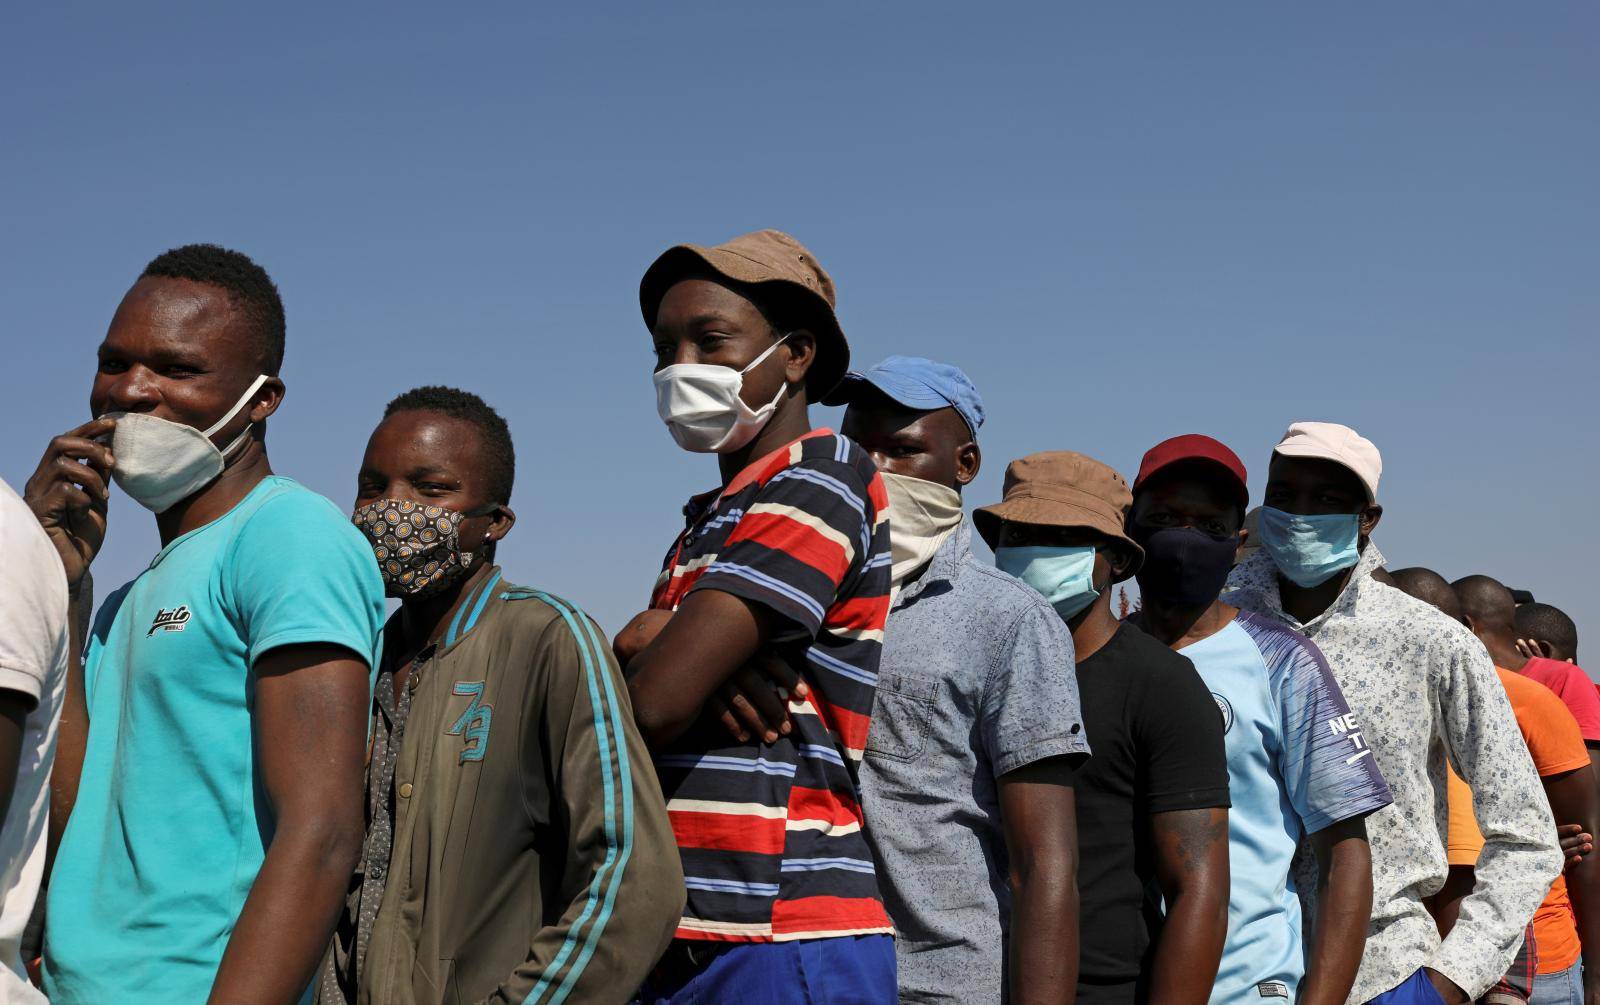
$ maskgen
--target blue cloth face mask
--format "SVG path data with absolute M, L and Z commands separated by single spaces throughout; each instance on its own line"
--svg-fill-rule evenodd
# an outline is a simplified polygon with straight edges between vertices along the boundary
M 1100 595 L 1093 585 L 1093 574 L 1096 549 L 1092 546 L 1060 547 L 1025 546 L 996 548 L 995 563 L 997 568 L 1019 579 L 1044 596 L 1064 619 L 1069 619 L 1093 603 Z
M 1359 558 L 1358 544 L 1360 523 L 1359 514 L 1301 515 L 1289 513 L 1264 505 L 1260 510 L 1259 527 L 1263 545 L 1281 574 L 1304 589 L 1322 584 L 1340 572 L 1355 565 Z

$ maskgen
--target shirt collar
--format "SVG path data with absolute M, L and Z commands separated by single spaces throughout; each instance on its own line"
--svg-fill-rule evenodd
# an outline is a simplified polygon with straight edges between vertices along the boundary
M 899 596 L 899 603 L 903 604 L 916 597 L 933 583 L 953 581 L 959 573 L 961 565 L 970 557 L 971 551 L 972 526 L 970 516 L 964 516 L 957 527 L 938 548 L 921 577 L 904 587 Z
M 812 438 L 835 435 L 830 428 L 816 428 L 750 462 L 734 476 L 725 487 L 710 490 L 691 496 L 682 510 L 689 525 L 715 507 L 723 496 L 733 495 L 747 487 L 756 480 L 778 455 L 792 451 L 797 444 Z
M 709 510 L 721 496 L 721 489 L 715 489 L 696 494 L 690 497 L 683 507 L 683 513 L 687 524 L 691 525 Z
M 497 589 L 502 589 L 502 569 L 497 565 L 493 565 L 483 581 L 463 598 L 444 635 L 439 641 L 438 654 L 450 649 L 460 642 L 477 627 Z

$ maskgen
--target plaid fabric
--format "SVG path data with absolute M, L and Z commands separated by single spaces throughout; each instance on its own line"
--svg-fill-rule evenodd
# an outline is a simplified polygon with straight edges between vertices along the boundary
M 1523 944 L 1518 950 L 1508 971 L 1491 989 L 1478 999 L 1479 1005 L 1526 1005 L 1531 994 L 1534 977 L 1537 972 L 1538 958 L 1534 929 L 1531 923 L 1526 929 Z

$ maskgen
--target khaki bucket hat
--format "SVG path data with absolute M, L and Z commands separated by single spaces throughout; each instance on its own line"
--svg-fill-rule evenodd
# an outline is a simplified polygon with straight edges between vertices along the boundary
M 1131 562 L 1122 579 L 1131 577 L 1143 563 L 1144 551 L 1126 534 L 1125 521 L 1133 502 L 1126 480 L 1114 469 L 1086 455 L 1068 451 L 1049 451 L 1031 454 L 1011 462 L 1005 471 L 1003 501 L 976 510 L 973 515 L 975 528 L 991 549 L 997 546 L 1002 523 L 1007 522 L 1039 526 L 1084 529 L 1104 535 L 1131 556 Z
M 781 285 L 797 291 L 809 317 L 807 327 L 817 339 L 816 359 L 806 379 L 809 401 L 817 402 L 837 385 L 849 366 L 849 346 L 835 315 L 836 297 L 833 281 L 811 252 L 793 237 L 781 231 L 766 229 L 735 237 L 722 244 L 710 247 L 684 243 L 666 250 L 647 268 L 639 287 L 640 306 L 647 326 L 653 325 L 660 302 L 668 289 L 683 276 L 708 270 L 733 282 L 756 285 Z

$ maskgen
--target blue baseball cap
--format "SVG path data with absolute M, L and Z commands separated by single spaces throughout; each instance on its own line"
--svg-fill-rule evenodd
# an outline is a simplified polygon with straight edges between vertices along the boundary
M 865 386 L 870 386 L 910 411 L 929 411 L 951 407 L 962 417 L 975 437 L 984 420 L 984 407 L 977 389 L 963 371 L 954 366 L 919 357 L 891 356 L 866 371 L 850 371 L 821 402 L 826 405 L 850 405 Z

